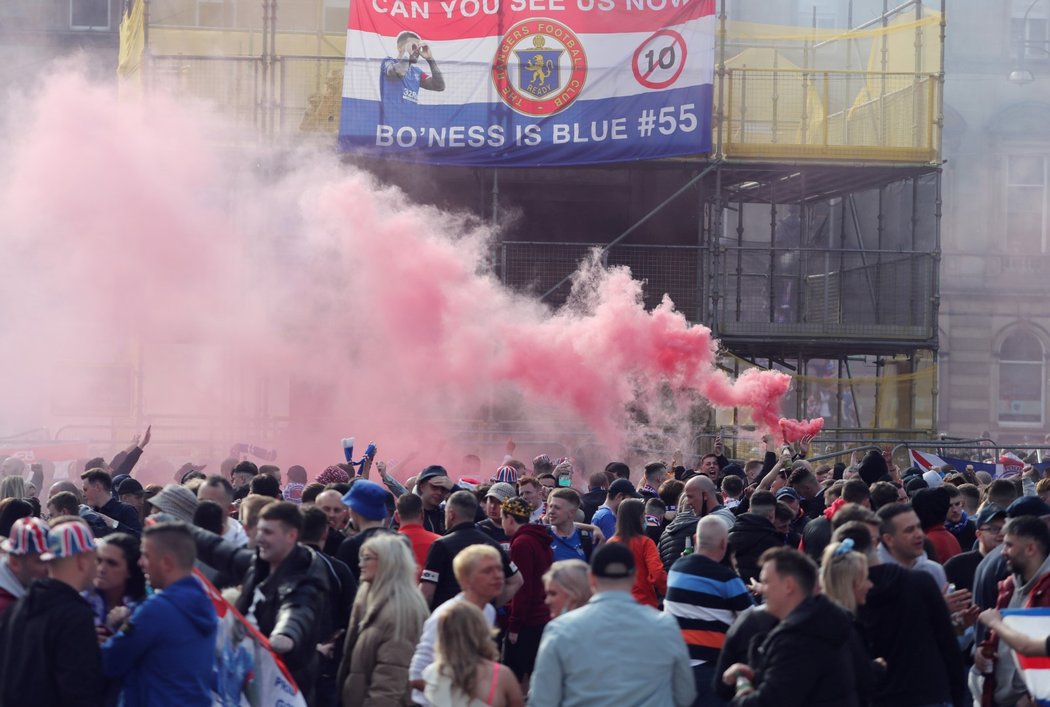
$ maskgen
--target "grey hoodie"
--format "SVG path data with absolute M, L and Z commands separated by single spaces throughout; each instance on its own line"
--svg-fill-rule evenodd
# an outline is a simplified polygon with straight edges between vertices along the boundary
M 1020 697 L 1027 692 L 1024 681 L 1018 670 L 1010 648 L 1005 641 L 999 640 L 996 667 L 996 688 L 994 697 L 996 704 L 1016 704 Z M 1013 578 L 1015 589 L 1007 607 L 1011 609 L 1023 608 L 1028 599 L 1029 594 L 1043 576 L 1050 571 L 1050 556 L 1048 556 L 1031 579 L 1026 583 L 1022 584 L 1022 577 L 1014 573 Z

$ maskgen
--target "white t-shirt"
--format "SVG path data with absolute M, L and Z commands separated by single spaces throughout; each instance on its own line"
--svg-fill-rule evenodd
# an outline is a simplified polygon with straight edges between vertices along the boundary
M 434 662 L 434 648 L 436 641 L 437 626 L 441 616 L 457 603 L 466 600 L 462 592 L 437 607 L 424 624 L 420 641 L 412 658 L 409 671 L 409 680 L 423 680 L 423 670 Z M 496 609 L 490 604 L 486 604 L 483 610 L 486 619 L 490 626 L 494 626 L 496 619 Z M 430 705 L 422 691 L 413 689 L 412 694 L 413 703 L 420 705 Z
M 223 535 L 223 539 L 229 542 L 233 543 L 239 547 L 245 547 L 248 543 L 248 537 L 242 525 L 237 519 L 231 517 L 227 519 L 227 528 Z

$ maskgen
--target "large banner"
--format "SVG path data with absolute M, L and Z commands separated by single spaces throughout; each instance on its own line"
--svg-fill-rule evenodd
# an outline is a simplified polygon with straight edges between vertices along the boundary
M 1012 454 L 1006 453 L 1001 454 L 998 463 L 980 462 L 959 458 L 938 456 L 931 453 L 909 450 L 912 464 L 925 472 L 934 468 L 939 469 L 947 464 L 962 473 L 968 465 L 976 471 L 986 471 L 994 478 L 1007 478 L 1020 475 L 1025 465 L 1019 458 Z M 1031 465 L 1040 471 L 1050 467 L 1050 463 L 1039 463 Z
M 197 569 L 193 573 L 204 586 L 213 602 L 219 621 L 217 636 L 213 698 L 213 707 L 307 707 L 305 700 L 282 661 L 272 650 L 266 638 L 240 614 Z
M 710 151 L 715 24 L 714 0 L 351 0 L 347 38 L 340 134 L 341 147 L 402 159 L 443 164 L 503 166 L 571 165 L 658 158 L 705 153 Z
M 1030 657 L 1011 651 L 1017 666 L 1023 678 L 1027 690 L 1038 706 L 1050 706 L 1050 658 L 1034 656 Z M 1042 642 L 1050 632 L 1050 610 L 1043 608 L 1030 608 L 1028 609 L 1005 609 L 1001 611 L 1005 623 L 1010 627 Z

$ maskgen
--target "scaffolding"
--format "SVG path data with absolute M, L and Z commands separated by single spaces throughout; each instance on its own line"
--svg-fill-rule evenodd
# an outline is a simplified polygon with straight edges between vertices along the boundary
M 644 202 L 644 217 L 632 213 L 629 227 L 524 239 L 509 230 L 497 246 L 496 269 L 507 286 L 534 294 L 556 307 L 568 297 L 572 273 L 596 248 L 604 264 L 626 266 L 644 283 L 645 305 L 654 307 L 667 293 L 689 321 L 708 325 L 723 345 L 722 366 L 734 375 L 753 365 L 782 371 L 797 378 L 784 412 L 799 417 L 825 417 L 828 428 L 861 428 L 894 437 L 936 433 L 941 191 L 940 157 L 945 6 L 935 12 L 918 0 L 910 0 L 856 24 L 851 0 L 846 28 L 817 28 L 816 17 L 805 27 L 756 23 L 729 16 L 726 0 L 718 6 L 711 153 L 664 161 L 581 170 L 444 170 L 440 181 L 480 195 L 472 209 L 499 224 L 512 194 L 552 187 L 581 188 L 603 193 L 607 210 L 626 200 Z M 297 24 L 287 17 L 298 5 L 290 0 L 261 0 L 249 19 L 234 18 L 217 27 L 194 26 L 188 15 L 189 0 L 151 0 L 144 71 L 146 86 L 167 86 L 212 101 L 256 139 L 293 143 L 311 139 L 332 142 L 338 130 L 344 69 L 345 31 L 329 31 L 316 12 Z M 659 171 L 678 181 L 655 199 L 638 195 L 632 176 Z M 750 423 L 737 410 L 710 414 L 705 429 Z M 397 165 L 369 164 L 391 182 L 401 183 Z M 661 214 L 682 214 L 672 225 Z
M 762 24 L 728 19 L 724 0 L 718 16 L 711 155 L 698 155 L 696 159 L 807 160 L 935 164 L 939 159 L 943 26 L 943 12 L 930 11 L 918 0 L 909 1 L 854 29 L 825 29 Z M 197 3 L 191 0 L 149 0 L 144 69 L 148 86 L 167 85 L 213 102 L 238 122 L 268 140 L 302 138 L 304 134 L 334 135 L 338 132 L 345 61 L 345 29 L 333 31 L 317 0 L 266 0 L 236 4 L 238 10 L 204 18 L 216 26 L 203 26 Z M 455 63 L 443 69 L 454 78 Z

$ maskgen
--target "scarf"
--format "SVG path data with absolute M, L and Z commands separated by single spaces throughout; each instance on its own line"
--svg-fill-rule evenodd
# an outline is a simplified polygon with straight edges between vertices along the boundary
M 946 520 L 944 525 L 947 530 L 953 534 L 963 531 L 969 520 L 967 513 L 963 511 L 960 521 L 953 523 Z

